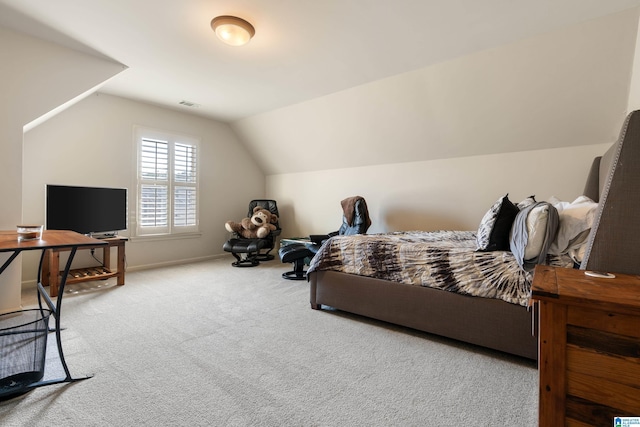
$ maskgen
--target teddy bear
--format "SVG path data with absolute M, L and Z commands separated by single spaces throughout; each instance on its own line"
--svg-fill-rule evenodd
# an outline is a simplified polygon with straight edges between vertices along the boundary
M 271 213 L 270 211 L 259 206 L 256 206 L 253 210 L 251 218 L 243 218 L 240 223 L 232 221 L 228 221 L 224 224 L 227 231 L 235 233 L 245 238 L 265 238 L 271 231 L 276 230 L 275 222 L 276 224 L 278 220 L 277 215 Z

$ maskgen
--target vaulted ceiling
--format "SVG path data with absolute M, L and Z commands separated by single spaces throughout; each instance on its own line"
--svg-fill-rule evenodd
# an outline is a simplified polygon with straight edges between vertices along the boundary
M 395 75 L 636 6 L 639 0 L 482 0 L 104 0 L 0 0 L 0 25 L 41 37 L 120 62 L 129 68 L 104 84 L 100 91 L 178 109 L 187 109 L 179 102 L 186 101 L 199 105 L 188 112 L 230 122 L 333 93 Z M 243 17 L 256 27 L 256 36 L 245 47 L 229 47 L 218 41 L 210 27 L 211 18 L 228 14 Z

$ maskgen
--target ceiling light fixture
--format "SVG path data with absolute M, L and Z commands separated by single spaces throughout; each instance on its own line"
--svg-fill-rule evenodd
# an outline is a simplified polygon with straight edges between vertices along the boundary
M 211 26 L 219 39 L 232 46 L 241 46 L 249 42 L 255 33 L 255 29 L 250 23 L 243 19 L 232 16 L 217 16 L 211 22 Z

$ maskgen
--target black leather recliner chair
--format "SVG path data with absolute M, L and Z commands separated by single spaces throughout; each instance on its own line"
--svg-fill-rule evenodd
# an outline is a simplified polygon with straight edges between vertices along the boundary
M 367 205 L 365 199 L 360 196 L 354 196 L 341 201 L 343 212 L 343 219 L 342 224 L 338 231 L 332 232 L 325 235 L 309 235 L 309 242 L 284 246 L 279 251 L 280 258 L 283 263 L 290 262 L 294 264 L 294 270 L 282 274 L 283 278 L 293 280 L 301 280 L 306 279 L 306 272 L 304 271 L 305 259 L 313 257 L 318 251 L 324 242 L 333 236 L 342 235 L 346 235 L 365 234 L 371 224 Z
M 260 261 L 266 261 L 273 260 L 275 256 L 269 253 L 275 246 L 276 237 L 281 234 L 281 228 L 278 220 L 275 224 L 276 230 L 271 231 L 271 233 L 264 238 L 248 239 L 236 234 L 235 237 L 227 241 L 223 246 L 223 250 L 230 253 L 238 260 L 231 264 L 236 267 L 251 267 L 259 265 Z M 266 200 L 258 199 L 250 201 L 249 205 L 247 217 L 252 217 L 255 206 L 259 206 L 264 209 L 268 210 L 279 218 L 279 214 L 276 200 Z

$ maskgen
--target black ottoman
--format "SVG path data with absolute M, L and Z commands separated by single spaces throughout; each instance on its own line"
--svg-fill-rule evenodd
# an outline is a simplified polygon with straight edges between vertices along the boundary
M 279 255 L 283 263 L 291 262 L 294 266 L 294 270 L 282 274 L 283 278 L 291 280 L 303 280 L 307 278 L 306 273 L 304 270 L 304 262 L 305 258 L 314 256 L 314 253 L 303 244 L 289 244 L 291 245 L 284 246 L 279 249 Z
M 238 267 L 251 267 L 259 265 L 259 262 L 257 258 L 258 251 L 264 247 L 265 241 L 261 239 L 240 239 L 237 238 L 228 240 L 223 246 L 224 251 L 229 252 L 238 260 L 232 263 L 233 266 Z

